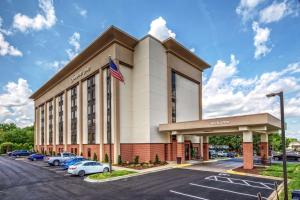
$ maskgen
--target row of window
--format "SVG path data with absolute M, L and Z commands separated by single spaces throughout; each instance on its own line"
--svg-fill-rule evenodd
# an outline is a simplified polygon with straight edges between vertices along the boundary
M 95 76 L 91 76 L 91 77 L 87 79 L 87 110 L 88 114 L 87 118 L 88 130 L 88 144 L 95 144 L 96 117 L 96 104 L 95 106 L 96 101 L 95 88 L 96 88 L 95 83 Z M 71 103 L 70 101 L 71 107 L 71 144 L 77 144 L 77 121 L 78 117 L 77 115 L 78 111 L 77 100 L 78 95 L 77 94 L 77 86 L 71 88 Z M 64 120 L 64 108 L 63 110 L 64 103 L 63 94 L 58 97 L 58 136 L 59 144 L 63 144 Z M 48 115 L 49 119 L 49 144 L 53 143 L 53 107 L 52 102 L 49 102 L 49 111 Z M 44 127 L 44 117 L 45 115 L 44 108 L 42 105 L 41 110 L 41 140 L 42 146 L 44 143 L 44 134 L 45 136 Z

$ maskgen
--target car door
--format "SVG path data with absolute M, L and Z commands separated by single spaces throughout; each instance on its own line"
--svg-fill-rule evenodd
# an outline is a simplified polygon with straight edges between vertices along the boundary
M 88 174 L 93 173 L 93 168 L 92 164 L 94 164 L 92 162 L 88 162 L 83 164 L 83 169 L 87 175 Z
M 99 164 L 101 163 L 95 162 L 93 164 L 93 173 L 98 173 L 103 172 L 103 165 Z

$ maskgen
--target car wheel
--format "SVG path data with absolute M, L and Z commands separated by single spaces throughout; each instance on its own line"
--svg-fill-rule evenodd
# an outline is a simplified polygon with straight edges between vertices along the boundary
M 109 172 L 109 167 L 108 169 L 107 167 L 103 169 L 103 173 L 105 173 Z
M 57 160 L 56 160 L 53 162 L 54 166 L 58 166 L 59 165 L 59 161 Z
M 78 176 L 83 177 L 85 175 L 85 171 L 83 170 L 82 170 L 78 172 Z

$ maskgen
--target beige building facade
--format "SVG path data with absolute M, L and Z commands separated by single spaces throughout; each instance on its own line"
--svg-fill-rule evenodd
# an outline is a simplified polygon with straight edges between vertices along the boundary
M 107 72 L 109 55 L 116 62 L 125 79 L 125 85 L 113 79 L 111 87 L 112 95 L 112 149 L 113 159 L 115 163 L 120 154 L 123 161 L 132 161 L 136 155 L 140 157 L 140 161 L 147 162 L 155 159 L 156 154 L 162 160 L 175 160 L 178 156 L 182 161 L 202 158 L 207 159 L 209 135 L 222 134 L 239 134 L 248 131 L 248 135 L 244 139 L 251 142 L 253 132 L 267 134 L 271 131 L 278 130 L 278 119 L 270 117 L 274 122 L 268 121 L 264 122 L 259 120 L 255 126 L 250 126 L 247 119 L 240 124 L 222 122 L 218 119 L 211 123 L 203 133 L 203 127 L 207 126 L 202 119 L 202 73 L 209 65 L 172 38 L 166 40 L 162 42 L 149 35 L 141 39 L 137 39 L 117 28 L 112 26 L 101 35 L 31 96 L 35 103 L 35 148 L 39 151 L 55 152 L 68 151 L 90 158 L 96 155 L 99 160 L 104 160 L 105 154 L 109 155 L 109 145 L 107 141 Z

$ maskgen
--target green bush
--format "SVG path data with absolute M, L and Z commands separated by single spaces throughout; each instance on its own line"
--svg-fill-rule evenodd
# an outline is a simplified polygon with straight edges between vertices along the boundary
M 9 142 L 4 142 L 6 143 L 2 143 L 0 146 L 0 149 L 1 153 L 5 153 L 9 152 L 13 150 L 13 143 Z
M 52 151 L 52 155 L 55 156 L 56 156 L 56 152 L 54 151 Z
M 134 164 L 138 164 L 139 162 L 139 156 L 136 155 L 134 159 Z
M 109 162 L 109 158 L 107 153 L 106 152 L 104 162 L 107 163 Z
M 122 160 L 121 155 L 118 155 L 118 165 L 122 165 L 123 161 Z
M 93 160 L 95 161 L 99 160 L 97 159 L 97 155 L 94 151 Z
M 154 164 L 160 164 L 160 160 L 158 154 L 156 154 Z
M 83 156 L 83 152 L 82 153 L 81 151 L 80 156 Z

